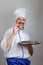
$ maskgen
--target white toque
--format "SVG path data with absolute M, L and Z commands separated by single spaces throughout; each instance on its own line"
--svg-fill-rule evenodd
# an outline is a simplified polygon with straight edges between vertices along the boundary
M 25 8 L 18 8 L 20 9 L 16 9 L 13 14 L 15 17 L 15 21 L 19 16 L 20 18 L 20 16 L 25 18 L 26 20 L 27 18 L 28 10 Z

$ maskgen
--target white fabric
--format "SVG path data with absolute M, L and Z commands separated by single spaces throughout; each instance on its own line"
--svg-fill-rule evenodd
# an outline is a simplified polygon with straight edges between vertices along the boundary
M 12 33 L 13 32 L 13 28 L 11 28 L 8 30 L 7 31 L 5 34 L 3 39 L 1 43 L 1 48 L 4 52 L 4 56 L 8 58 L 11 57 L 18 57 L 22 58 L 22 53 L 23 55 L 22 51 L 21 46 L 18 45 L 18 43 L 20 40 L 18 33 L 15 35 L 12 41 L 10 46 L 7 48 L 6 47 L 6 41 Z M 22 41 L 29 40 L 30 40 L 29 36 L 25 33 L 23 33 L 25 32 L 21 30 L 19 31 L 20 33 L 21 39 Z M 25 47 L 23 47 L 24 54 L 24 58 L 26 58 L 30 56 L 30 55 L 27 48 Z
M 27 16 L 28 10 L 24 8 L 18 8 L 20 9 L 16 9 L 13 14 L 14 16 L 15 14 L 15 20 L 19 17 L 21 16 L 25 18 L 26 20 L 27 18 Z

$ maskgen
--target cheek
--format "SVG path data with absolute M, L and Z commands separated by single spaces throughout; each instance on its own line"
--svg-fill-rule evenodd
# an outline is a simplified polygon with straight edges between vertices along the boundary
M 16 21 L 16 24 L 18 24 L 18 21 Z
M 24 25 L 26 22 L 27 21 L 23 21 Z
M 17 20 L 16 23 L 19 24 L 20 20 Z

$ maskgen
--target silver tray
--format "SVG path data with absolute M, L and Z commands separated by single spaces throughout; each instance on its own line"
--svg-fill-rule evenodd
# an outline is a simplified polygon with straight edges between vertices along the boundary
M 18 42 L 18 44 L 22 44 L 22 45 L 26 44 L 37 45 L 41 43 L 42 42 L 34 41 L 22 41 Z

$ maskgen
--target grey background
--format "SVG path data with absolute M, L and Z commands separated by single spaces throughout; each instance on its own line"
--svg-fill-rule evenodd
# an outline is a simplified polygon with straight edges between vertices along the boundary
M 28 19 L 28 21 L 25 26 L 25 31 L 29 34 L 30 34 L 31 41 L 32 40 L 34 40 L 41 41 L 42 43 L 39 45 L 34 46 L 34 53 L 32 57 L 31 55 L 29 59 L 31 60 L 31 65 L 43 65 L 43 4 L 43 0 L 0 0 L 0 43 L 3 38 L 3 36 L 6 30 L 11 27 L 14 26 L 15 23 L 13 13 L 16 8 L 24 7 L 28 9 L 29 11 L 28 16 L 29 14 Z M 2 51 L 0 47 L 0 65 L 6 65 L 6 62 Z

